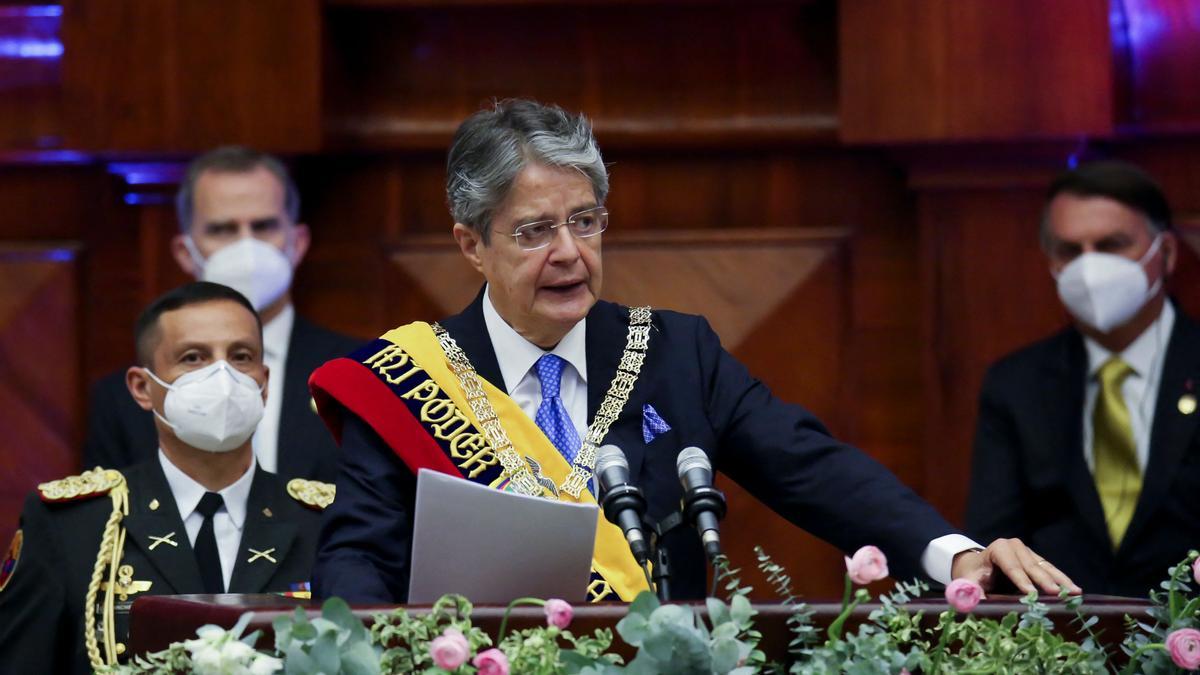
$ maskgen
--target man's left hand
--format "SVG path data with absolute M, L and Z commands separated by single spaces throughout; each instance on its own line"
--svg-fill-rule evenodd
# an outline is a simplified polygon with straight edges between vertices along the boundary
M 998 568 L 1022 593 L 1027 594 L 1037 589 L 1057 596 L 1060 586 L 1066 586 L 1072 594 L 1079 594 L 1083 591 L 1050 562 L 1030 549 L 1018 539 L 996 539 L 984 550 L 965 551 L 955 556 L 952 565 L 952 579 L 967 578 L 976 581 L 986 590 L 991 590 L 996 582 L 995 572 Z

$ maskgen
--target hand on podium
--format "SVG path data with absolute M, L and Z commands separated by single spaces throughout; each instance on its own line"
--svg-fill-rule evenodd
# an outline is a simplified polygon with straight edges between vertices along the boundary
M 994 541 L 986 548 L 965 551 L 955 556 L 952 565 L 952 579 L 965 578 L 976 581 L 986 590 L 991 590 L 997 583 L 996 568 L 1024 594 L 1037 590 L 1057 595 L 1061 586 L 1067 587 L 1071 594 L 1079 594 L 1083 591 L 1050 562 L 1030 549 L 1019 538 L 1006 539 L 1002 538 Z

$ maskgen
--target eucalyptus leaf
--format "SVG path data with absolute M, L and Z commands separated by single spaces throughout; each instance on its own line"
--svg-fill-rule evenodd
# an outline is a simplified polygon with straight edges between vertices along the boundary
M 661 604 L 657 597 L 652 593 L 648 591 L 641 591 L 635 598 L 629 607 L 629 614 L 637 614 L 642 616 L 648 618 L 654 610 L 658 608 Z
M 631 608 L 631 612 L 618 622 L 616 628 L 618 633 L 625 642 L 630 645 L 636 647 L 640 647 L 649 632 L 649 622 L 644 614 L 634 613 Z
M 737 667 L 740 656 L 738 644 L 733 638 L 715 638 L 711 646 L 711 667 L 713 672 L 723 675 Z

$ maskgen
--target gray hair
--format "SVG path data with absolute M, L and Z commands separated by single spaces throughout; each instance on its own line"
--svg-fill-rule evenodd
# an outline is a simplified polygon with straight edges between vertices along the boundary
M 578 170 L 590 181 L 598 204 L 603 204 L 609 188 L 608 173 L 586 116 L 566 112 L 557 106 L 540 104 L 534 101 L 514 99 L 496 102 L 492 108 L 475 113 L 459 126 L 448 154 L 446 188 L 448 206 L 455 222 L 465 224 L 478 232 L 485 245 L 489 243 L 492 218 L 497 208 L 505 201 L 518 174 L 531 162 Z
M 277 178 L 284 189 L 284 210 L 291 223 L 295 224 L 299 220 L 300 202 L 299 191 L 282 161 L 272 155 L 242 146 L 230 145 L 216 148 L 197 157 L 188 166 L 183 180 L 175 198 L 176 213 L 180 229 L 184 234 L 189 231 L 193 217 L 195 184 L 204 172 L 228 173 L 247 173 L 263 167 Z

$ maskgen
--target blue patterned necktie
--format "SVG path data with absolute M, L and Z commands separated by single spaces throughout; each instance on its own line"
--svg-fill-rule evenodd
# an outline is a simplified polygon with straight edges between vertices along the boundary
M 535 373 L 541 384 L 542 401 L 537 410 L 534 420 L 566 460 L 568 464 L 573 464 L 581 444 L 580 439 L 560 396 L 561 377 L 566 362 L 559 356 L 552 354 L 545 354 L 535 363 Z

